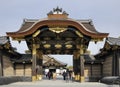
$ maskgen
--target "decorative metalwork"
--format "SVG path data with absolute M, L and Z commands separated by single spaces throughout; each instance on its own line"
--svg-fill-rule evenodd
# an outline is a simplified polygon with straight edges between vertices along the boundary
M 46 48 L 50 48 L 52 46 L 49 44 L 45 44 L 44 47 Z
M 40 30 L 37 30 L 33 35 L 33 37 L 36 37 L 39 33 L 40 35 Z
M 60 33 L 66 31 L 68 29 L 64 27 L 50 27 L 49 30 L 56 33 Z
M 55 47 L 57 48 L 61 48 L 63 46 L 60 44 L 56 44 Z
M 66 45 L 65 47 L 69 49 L 72 48 L 72 45 Z
M 64 14 L 69 15 L 67 12 L 62 10 L 62 8 L 59 8 L 57 5 L 57 8 L 53 8 L 53 11 L 50 11 L 48 14 L 48 15 L 53 14 Z
M 79 37 L 83 37 L 83 36 L 79 31 L 75 31 L 75 32 Z
M 62 8 L 59 8 L 57 5 L 57 8 L 53 8 L 53 12 L 57 12 L 58 15 L 61 11 L 62 13 Z

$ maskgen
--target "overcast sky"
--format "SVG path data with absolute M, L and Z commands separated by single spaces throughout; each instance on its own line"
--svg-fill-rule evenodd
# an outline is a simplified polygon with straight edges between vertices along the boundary
M 119 37 L 120 35 L 120 0 L 0 0 L 0 36 L 5 36 L 6 34 L 6 32 L 13 32 L 19 30 L 20 26 L 21 26 L 24 18 L 31 19 L 39 19 L 47 17 L 47 13 L 54 8 L 55 8 L 58 6 L 64 10 L 68 13 L 70 18 L 77 19 L 92 19 L 95 27 L 97 31 L 105 33 L 109 33 L 109 37 Z M 90 50 L 92 54 L 94 54 L 98 53 L 99 49 L 103 47 L 104 42 L 98 42 L 97 44 L 93 44 L 91 41 L 92 44 L 90 44 L 88 49 Z M 17 47 L 18 51 L 22 53 L 27 49 L 26 44 L 25 46 L 23 41 L 21 44 L 19 44 L 15 41 L 11 41 L 13 47 Z M 70 62 L 73 60 L 69 60 L 65 57 L 67 56 L 62 56 L 64 59 L 64 61 Z M 55 57 L 57 57 L 56 55 Z M 61 57 L 60 55 L 59 57 Z M 71 57 L 70 55 L 69 57 Z

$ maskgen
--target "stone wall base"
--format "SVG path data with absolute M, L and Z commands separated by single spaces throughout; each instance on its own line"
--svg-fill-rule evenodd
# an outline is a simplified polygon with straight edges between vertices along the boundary
M 11 83 L 15 82 L 19 82 L 32 81 L 31 78 L 31 77 L 18 76 L 13 76 L 11 77 L 0 77 L 0 85 L 10 84 Z

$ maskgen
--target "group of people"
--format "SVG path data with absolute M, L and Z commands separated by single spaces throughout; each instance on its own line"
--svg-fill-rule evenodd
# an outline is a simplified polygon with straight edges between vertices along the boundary
M 75 76 L 73 71 L 64 71 L 62 75 L 63 75 L 63 80 L 67 80 L 65 81 L 67 82 L 71 80 L 73 83 Z
M 50 79 L 54 79 L 55 81 L 57 74 L 54 72 L 50 72 L 46 73 L 46 79 L 47 77 L 50 81 Z
M 67 71 L 69 70 L 65 71 L 62 73 L 63 79 L 64 80 L 67 82 L 72 81 L 73 83 L 75 76 L 73 71 Z M 50 81 L 50 79 L 54 79 L 55 80 L 57 76 L 56 72 L 49 72 L 51 71 L 47 72 L 45 75 L 46 75 L 46 79 L 47 77 Z

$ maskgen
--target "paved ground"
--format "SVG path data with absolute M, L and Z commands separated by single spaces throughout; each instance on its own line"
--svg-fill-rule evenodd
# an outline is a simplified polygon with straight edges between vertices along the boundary
M 19 82 L 13 83 L 6 85 L 0 85 L 0 87 L 120 87 L 117 85 L 113 85 L 115 86 L 111 85 L 108 85 L 100 83 L 92 82 L 86 82 L 82 83 L 74 82 L 68 81 L 70 82 L 63 81 L 62 78 L 58 78 L 55 80 L 51 80 L 45 79 L 41 81 L 31 82 Z

